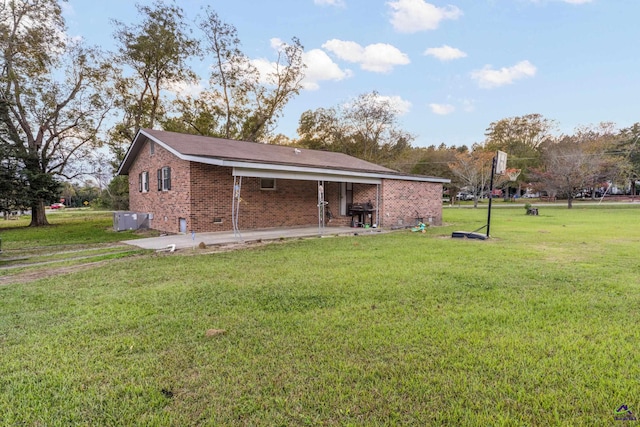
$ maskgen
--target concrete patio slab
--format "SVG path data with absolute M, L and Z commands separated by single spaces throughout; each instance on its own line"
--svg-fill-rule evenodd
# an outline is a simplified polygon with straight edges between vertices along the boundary
M 167 250 L 175 244 L 175 250 L 184 249 L 191 249 L 203 243 L 208 246 L 244 243 L 249 243 L 259 241 L 268 241 L 297 238 L 316 237 L 329 237 L 329 236 L 382 233 L 382 229 L 372 228 L 368 229 L 362 228 L 340 227 L 325 227 L 324 233 L 320 236 L 318 227 L 305 227 L 301 228 L 283 228 L 241 231 L 241 237 L 234 236 L 234 232 L 218 232 L 187 234 L 180 234 L 130 240 L 123 241 L 123 243 L 146 249 L 157 250 Z

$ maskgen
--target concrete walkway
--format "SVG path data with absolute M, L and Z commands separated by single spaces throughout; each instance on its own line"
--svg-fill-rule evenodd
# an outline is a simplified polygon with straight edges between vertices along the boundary
M 241 231 L 241 238 L 235 237 L 233 232 L 214 232 L 206 233 L 184 234 L 169 235 L 158 237 L 138 239 L 123 241 L 123 243 L 139 247 L 144 249 L 161 250 L 168 250 L 175 244 L 175 250 L 184 249 L 191 249 L 199 246 L 201 242 L 208 246 L 217 245 L 221 245 L 285 239 L 311 237 L 319 237 L 319 227 L 305 227 L 303 228 L 285 228 Z M 325 227 L 323 237 L 342 235 L 369 234 L 382 232 L 382 229 L 372 229 L 341 227 L 330 227 Z

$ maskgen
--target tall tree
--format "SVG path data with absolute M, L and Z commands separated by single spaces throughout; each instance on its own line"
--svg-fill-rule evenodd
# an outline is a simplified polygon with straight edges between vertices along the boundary
M 576 129 L 572 137 L 575 141 L 579 142 L 585 152 L 596 158 L 592 163 L 597 169 L 593 175 L 594 180 L 589 187 L 592 191 L 591 197 L 596 198 L 596 191 L 597 187 L 607 186 L 626 181 L 632 169 L 631 163 L 629 158 L 624 151 L 619 150 L 621 136 L 614 123 L 610 122 L 602 122 L 597 125 L 581 126 Z
M 545 118 L 539 114 L 530 114 L 522 116 L 506 118 L 491 123 L 485 132 L 485 141 L 484 148 L 489 151 L 501 150 L 509 154 L 509 167 L 522 170 L 517 182 L 528 182 L 529 178 L 527 172 L 528 168 L 540 167 L 541 155 L 540 148 L 543 143 L 553 138 L 552 132 L 556 127 L 555 122 Z
M 14 210 L 23 209 L 29 205 L 29 201 L 25 193 L 24 189 L 28 187 L 24 165 L 17 157 L 13 151 L 14 145 L 6 131 L 6 126 L 3 126 L 4 121 L 0 121 L 0 159 L 0 211 L 4 213 L 6 219 L 7 213 Z
M 299 124 L 297 132 L 300 137 L 298 144 L 307 148 L 319 150 L 324 150 L 338 152 L 348 152 L 347 144 L 349 139 L 350 132 L 346 122 L 342 118 L 337 108 L 320 108 L 303 112 L 299 120 Z
M 456 178 L 456 182 L 460 188 L 466 188 L 474 197 L 474 208 L 477 208 L 479 198 L 482 194 L 489 186 L 492 168 L 493 152 L 474 150 L 470 152 L 456 152 L 454 161 L 449 163 L 449 167 Z
M 305 147 L 342 152 L 369 161 L 378 163 L 383 165 L 392 166 L 396 159 L 400 158 L 410 149 L 414 136 L 400 128 L 398 122 L 399 111 L 388 98 L 380 96 L 376 91 L 360 95 L 350 102 L 333 108 L 321 108 L 314 111 L 309 110 L 303 113 L 299 121 L 298 133 L 300 137 L 298 144 Z
M 2 118 L 8 134 L 12 135 L 13 153 L 24 166 L 27 186 L 24 190 L 30 202 L 32 213 L 31 226 L 48 225 L 44 208 L 45 202 L 51 201 L 58 191 L 57 177 L 73 178 L 83 172 L 76 167 L 99 142 L 97 136 L 99 128 L 111 106 L 111 99 L 105 88 L 109 73 L 109 69 L 97 51 L 85 47 L 65 36 L 65 25 L 58 2 L 54 0 L 16 0 L 3 3 L 0 7 L 0 49 L 2 53 L 0 76 L 0 100 L 7 108 Z
M 135 24 L 128 25 L 116 20 L 112 21 L 116 27 L 115 38 L 119 45 L 115 61 L 122 69 L 122 77 L 118 79 L 117 86 L 119 97 L 118 107 L 124 112 L 122 120 L 114 129 L 111 136 L 114 141 L 129 143 L 141 127 L 153 128 L 168 108 L 168 101 L 163 97 L 168 89 L 195 81 L 196 77 L 186 61 L 198 53 L 198 42 L 189 35 L 189 29 L 185 22 L 183 11 L 178 5 L 168 5 L 158 0 L 151 5 L 136 4 L 139 18 Z
M 537 186 L 540 190 L 545 191 L 551 196 L 567 197 L 567 207 L 572 208 L 572 203 L 576 193 L 581 190 L 592 187 L 595 183 L 606 179 L 607 173 L 607 161 L 601 154 L 590 151 L 588 145 L 575 136 L 564 136 L 556 141 L 546 142 L 542 148 L 542 166 L 531 170 L 531 177 L 537 181 Z
M 303 47 L 297 38 L 293 38 L 292 43 L 284 43 L 273 38 L 272 45 L 276 52 L 276 59 L 272 62 L 251 60 L 240 50 L 240 40 L 235 27 L 225 22 L 208 6 L 204 11 L 198 25 L 204 35 L 203 50 L 206 58 L 212 60 L 211 74 L 209 80 L 209 87 L 197 96 L 179 97 L 174 103 L 176 115 L 164 121 L 163 125 L 166 130 L 185 131 L 190 133 L 251 141 L 264 140 L 268 138 L 277 119 L 286 105 L 302 88 L 302 80 L 304 76 Z
M 455 177 L 449 168 L 449 164 L 455 162 L 455 154 L 467 151 L 456 147 L 450 147 L 442 144 L 438 147 L 433 145 L 425 148 L 416 148 L 412 154 L 418 158 L 410 172 L 416 174 L 426 175 L 447 178 L 453 180 Z
M 127 25 L 117 20 L 112 21 L 115 27 L 114 37 L 118 43 L 118 53 L 113 62 L 120 70 L 115 85 L 118 95 L 116 107 L 122 112 L 122 119 L 110 130 L 108 143 L 113 157 L 112 168 L 115 173 L 124 157 L 127 148 L 140 128 L 152 128 L 162 121 L 170 107 L 169 97 L 173 90 L 196 81 L 195 73 L 188 67 L 188 60 L 199 53 L 199 42 L 190 35 L 190 30 L 185 21 L 182 8 L 174 4 L 166 4 L 160 0 L 156 0 L 152 5 L 136 4 L 139 16 L 135 24 Z M 126 209 L 128 205 L 128 193 L 127 176 L 116 176 L 106 188 L 107 195 L 101 199 L 104 205 L 114 209 Z M 102 174 L 104 167 L 93 171 Z
M 617 141 L 617 147 L 628 162 L 629 168 L 627 177 L 629 184 L 632 196 L 636 195 L 638 188 L 637 182 L 640 177 L 640 121 L 627 128 L 625 128 L 619 131 Z

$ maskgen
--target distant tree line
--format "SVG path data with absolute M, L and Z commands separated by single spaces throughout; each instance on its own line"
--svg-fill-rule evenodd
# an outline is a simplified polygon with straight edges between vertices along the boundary
M 192 25 L 178 5 L 157 0 L 150 5 L 137 5 L 138 15 L 133 24 L 112 20 L 117 50 L 109 53 L 67 36 L 59 0 L 11 0 L 0 4 L 0 211 L 30 208 L 32 226 L 47 225 L 45 206 L 56 200 L 89 177 L 100 190 L 99 204 L 114 209 L 127 209 L 128 189 L 126 177 L 113 177 L 139 128 L 159 128 L 170 131 L 342 152 L 404 172 L 451 178 L 450 194 L 466 186 L 478 196 L 485 190 L 492 153 L 499 149 L 509 154 L 509 167 L 522 171 L 517 181 L 507 184 L 518 191 L 528 186 L 571 199 L 575 191 L 597 187 L 605 182 L 628 182 L 633 188 L 640 172 L 639 125 L 617 130 L 611 123 L 579 129 L 572 135 L 554 136 L 555 123 L 537 114 L 499 120 L 489 125 L 484 141 L 469 147 L 412 147 L 415 136 L 403 130 L 398 122 L 400 113 L 391 100 L 371 91 L 342 104 L 306 111 L 300 116 L 297 139 L 274 133 L 276 123 L 287 103 L 301 91 L 305 69 L 302 44 L 295 36 L 288 42 L 273 39 L 274 57 L 271 62 L 252 61 L 242 50 L 236 27 L 223 21 L 211 7 L 204 7 Z M 208 76 L 199 76 L 190 66 L 197 61 L 212 64 Z
M 568 207 L 572 208 L 572 202 L 578 194 L 594 198 L 599 194 L 617 189 L 632 195 L 636 194 L 640 177 L 640 123 L 618 130 L 612 122 L 577 128 L 573 134 L 554 134 L 556 123 L 536 113 L 523 116 L 507 118 L 491 123 L 485 134 L 485 141 L 473 145 L 470 149 L 441 146 L 437 150 L 433 147 L 426 149 L 414 172 L 426 173 L 430 168 L 451 179 L 450 194 L 460 188 L 471 189 L 476 201 L 488 188 L 487 183 L 493 157 L 498 149 L 508 154 L 508 170 L 520 172 L 515 181 L 509 181 L 507 176 L 498 177 L 497 186 L 503 188 L 505 197 L 522 195 L 527 191 L 566 199 Z M 449 171 L 442 167 L 446 158 Z

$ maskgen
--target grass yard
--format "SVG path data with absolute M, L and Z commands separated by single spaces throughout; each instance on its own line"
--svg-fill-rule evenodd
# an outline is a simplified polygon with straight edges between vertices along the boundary
M 521 207 L 494 209 L 490 241 L 468 241 L 449 238 L 453 230 L 472 231 L 485 223 L 486 209 L 445 208 L 445 226 L 425 233 L 398 232 L 379 235 L 300 240 L 239 251 L 193 256 L 148 254 L 68 275 L 0 287 L 0 424 L 37 426 L 102 425 L 184 426 L 189 425 L 420 425 L 479 426 L 617 425 L 615 410 L 624 403 L 637 417 L 640 413 L 640 256 L 640 208 L 541 208 L 539 217 L 526 216 Z
M 116 233 L 113 229 L 113 216 L 111 212 L 101 211 L 65 209 L 61 211 L 49 211 L 48 220 L 51 225 L 47 227 L 28 227 L 31 217 L 26 215 L 14 220 L 0 220 L 0 236 L 3 251 L 0 257 L 0 286 L 17 273 L 30 279 L 43 277 L 63 272 L 75 271 L 98 263 L 141 254 L 145 252 L 119 242 L 123 240 L 135 238 L 142 233 L 130 231 Z M 145 234 L 158 234 L 150 231 Z

